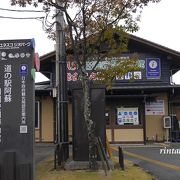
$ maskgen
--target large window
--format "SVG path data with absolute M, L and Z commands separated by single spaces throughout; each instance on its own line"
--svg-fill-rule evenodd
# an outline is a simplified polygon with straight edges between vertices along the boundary
M 38 129 L 40 128 L 40 103 L 41 102 L 37 101 L 35 103 L 35 128 Z
M 121 108 L 117 108 L 117 125 L 138 125 L 140 124 L 139 119 L 139 112 L 138 107 L 119 107 Z

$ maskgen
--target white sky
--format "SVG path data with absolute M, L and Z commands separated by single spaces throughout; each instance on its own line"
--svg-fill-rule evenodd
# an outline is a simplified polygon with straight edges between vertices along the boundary
M 134 34 L 138 36 L 151 41 L 167 47 L 176 50 L 180 52 L 180 44 L 179 46 L 180 38 L 180 24 L 179 20 L 180 14 L 180 0 L 161 0 L 161 2 L 157 4 L 149 4 L 143 11 L 140 24 L 140 30 Z M 37 20 L 16 20 L 4 19 L 0 18 L 0 39 L 16 39 L 31 38 L 35 38 L 36 44 L 36 51 L 41 55 L 42 55 L 54 50 L 54 41 L 47 39 L 47 35 L 42 29 L 42 23 Z M 32 14 L 16 13 L 4 11 L 0 10 L 0 16 L 4 16 L 27 17 L 32 16 Z M 0 8 L 7 8 L 16 9 L 10 6 L 9 0 L 0 0 Z M 174 77 L 175 82 L 180 84 L 180 72 L 175 79 Z M 33 13 L 33 16 L 42 16 L 45 14 L 39 13 Z M 35 10 L 41 10 L 40 8 Z M 20 8 L 15 8 L 18 9 Z
M 47 34 L 43 31 L 42 26 L 42 22 L 37 20 L 16 20 L 6 19 L 0 18 L 0 39 L 23 39 L 34 38 L 36 43 L 36 51 L 41 55 L 42 55 L 54 50 L 54 43 L 51 39 L 50 41 L 47 37 Z M 11 12 L 0 10 L 0 16 L 22 17 L 30 17 L 43 16 L 46 14 L 42 13 L 29 13 L 15 12 Z M 11 6 L 9 0 L 0 0 L 0 8 L 17 9 L 23 10 L 27 10 L 27 8 L 22 8 Z M 39 10 L 43 10 L 40 8 L 35 8 L 29 7 L 28 9 Z

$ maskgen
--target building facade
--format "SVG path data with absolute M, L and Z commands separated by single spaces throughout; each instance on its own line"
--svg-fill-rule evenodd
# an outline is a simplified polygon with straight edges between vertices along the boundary
M 145 143 L 149 141 L 156 141 L 158 142 L 167 140 L 178 141 L 180 137 L 179 121 L 180 119 L 180 86 L 176 85 L 171 82 L 171 76 L 180 69 L 180 53 L 149 41 L 129 34 L 128 52 L 115 57 L 111 59 L 111 62 L 118 61 L 130 57 L 133 53 L 137 53 L 139 57 L 139 62 L 141 70 L 129 73 L 122 77 L 118 77 L 113 85 L 111 90 L 106 90 L 105 103 L 106 101 L 105 109 L 106 133 L 108 140 L 112 143 Z M 53 95 L 53 90 L 55 79 L 55 52 L 52 52 L 41 57 L 41 72 L 47 76 L 51 81 L 47 84 L 45 83 L 36 85 L 36 120 L 35 124 L 36 132 L 35 136 L 37 142 L 51 142 L 56 140 L 56 99 Z M 67 69 L 68 91 L 69 98 L 68 103 L 68 114 L 69 134 L 70 142 L 72 137 L 72 101 L 71 90 L 77 85 L 77 75 L 76 68 L 73 62 L 67 62 Z M 172 119 L 170 129 L 164 128 L 164 117 L 170 117 Z M 103 66 L 107 59 L 106 59 L 99 64 Z M 96 74 L 92 73 L 91 76 L 95 80 Z M 135 79 L 131 80 L 132 75 L 135 75 Z M 88 69 L 92 64 L 88 64 Z

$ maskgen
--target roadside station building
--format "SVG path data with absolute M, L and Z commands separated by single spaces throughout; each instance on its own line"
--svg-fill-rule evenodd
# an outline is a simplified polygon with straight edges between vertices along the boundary
M 111 90 L 106 92 L 106 107 L 105 111 L 106 133 L 108 140 L 112 143 L 145 143 L 149 141 L 154 141 L 161 142 L 167 140 L 167 130 L 171 141 L 180 141 L 180 120 L 180 85 L 173 84 L 171 78 L 180 68 L 180 53 L 171 49 L 164 47 L 160 45 L 129 34 L 128 52 L 119 56 L 112 58 L 112 61 L 116 61 L 127 58 L 134 53 L 138 53 L 141 70 L 131 73 L 126 74 L 124 77 L 117 78 Z M 36 110 L 35 133 L 36 142 L 52 142 L 56 140 L 56 99 L 53 95 L 53 90 L 55 79 L 55 51 L 42 56 L 40 59 L 41 63 L 41 72 L 49 78 L 50 82 L 40 83 L 36 85 Z M 67 62 L 67 69 L 68 91 L 69 96 L 68 109 L 69 136 L 72 137 L 72 104 L 71 89 L 77 84 L 77 75 L 76 68 L 72 62 Z M 171 121 L 169 129 L 164 128 L 164 120 L 169 119 L 170 116 Z M 130 81 L 132 74 L 136 75 L 136 79 Z M 95 78 L 95 74 L 91 74 L 91 78 Z

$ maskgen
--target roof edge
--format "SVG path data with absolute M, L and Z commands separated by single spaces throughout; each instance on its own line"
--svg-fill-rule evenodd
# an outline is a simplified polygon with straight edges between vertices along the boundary
M 55 50 L 50 52 L 49 52 L 41 56 L 40 57 L 40 61 L 41 61 L 50 57 L 54 56 L 55 54 Z
M 129 38 L 131 39 L 129 40 L 134 40 L 136 41 L 147 45 L 158 49 L 160 50 L 176 56 L 179 57 L 180 57 L 180 52 L 177 51 L 164 46 L 159 44 L 145 39 L 138 36 L 136 36 L 132 34 L 127 33 Z M 40 61 L 44 61 L 43 60 L 56 55 L 55 53 L 55 49 L 54 51 L 52 51 L 41 56 L 40 57 Z
M 180 52 L 177 51 L 167 47 L 151 41 L 146 39 L 142 38 L 141 37 L 130 34 L 128 34 L 129 38 L 133 40 L 137 41 L 141 43 L 143 43 L 150 46 L 154 47 L 162 51 L 165 51 L 176 56 L 180 57 Z

